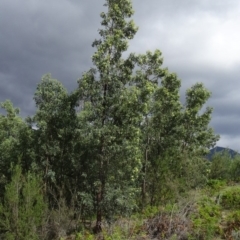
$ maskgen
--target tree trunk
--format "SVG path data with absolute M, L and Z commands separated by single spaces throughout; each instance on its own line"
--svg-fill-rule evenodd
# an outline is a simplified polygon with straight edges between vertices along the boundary
M 97 194 L 96 199 L 97 197 L 97 205 L 96 220 L 96 224 L 93 230 L 94 230 L 94 233 L 98 233 L 102 231 L 102 210 L 101 203 L 103 199 L 104 189 L 105 185 L 103 169 L 103 161 L 101 158 L 99 169 L 99 175 L 100 185 Z

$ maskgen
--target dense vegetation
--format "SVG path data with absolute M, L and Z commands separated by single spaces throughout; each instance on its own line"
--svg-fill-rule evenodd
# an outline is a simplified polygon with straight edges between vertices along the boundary
M 143 54 L 130 53 L 124 60 L 121 55 L 128 49 L 128 41 L 134 37 L 137 28 L 131 18 L 133 12 L 131 0 L 106 0 L 107 13 L 101 13 L 103 27 L 99 31 L 100 39 L 93 42 L 96 51 L 92 58 L 93 67 L 84 73 L 78 82 L 78 88 L 70 94 L 59 81 L 51 78 L 49 74 L 44 76 L 38 85 L 34 97 L 37 109 L 34 116 L 23 119 L 19 116 L 19 110 L 12 105 L 11 101 L 7 100 L 0 105 L 7 113 L 0 116 L 0 226 L 0 230 L 5 239 L 56 239 L 73 234 L 78 239 L 94 239 L 93 233 L 106 239 L 133 239 L 134 234 L 139 237 L 142 232 L 153 234 L 164 240 L 176 235 L 176 231 L 162 226 L 153 231 L 154 227 L 146 229 L 144 224 L 133 227 L 134 216 L 140 219 L 140 212 L 147 218 L 159 222 L 153 214 L 159 212 L 159 206 L 171 206 L 171 215 L 181 226 L 183 220 L 175 214 L 179 209 L 174 209 L 174 204 L 187 193 L 198 187 L 208 184 L 218 185 L 218 179 L 239 181 L 239 160 L 229 162 L 218 155 L 211 164 L 203 157 L 219 138 L 209 126 L 212 108 L 202 109 L 211 94 L 200 82 L 187 89 L 184 105 L 180 100 L 180 91 L 181 83 L 176 74 L 170 73 L 168 69 L 162 67 L 163 59 L 160 50 Z M 214 228 L 208 233 L 202 232 L 202 226 L 211 220 L 200 217 L 201 211 L 194 211 L 191 224 L 187 222 L 189 236 L 203 238 L 214 232 Z M 113 228 L 120 219 L 132 219 L 127 232 L 121 227 Z M 231 205 L 227 196 L 222 198 L 221 203 L 227 208 Z M 162 221 L 172 221 L 165 207 Z M 217 216 L 218 208 L 210 204 L 211 211 Z M 239 199 L 235 199 L 233 204 L 238 204 Z M 204 208 L 205 203 L 199 207 Z

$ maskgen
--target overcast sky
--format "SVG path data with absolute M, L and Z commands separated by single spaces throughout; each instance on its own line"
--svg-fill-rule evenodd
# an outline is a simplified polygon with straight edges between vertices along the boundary
M 161 49 L 164 59 L 164 65 L 172 72 L 177 73 L 182 82 L 182 93 L 196 82 L 203 82 L 208 89 L 212 92 L 212 96 L 207 105 L 214 108 L 211 125 L 222 138 L 217 145 L 234 149 L 240 152 L 240 33 L 239 29 L 240 23 L 240 0 L 234 0 L 148 0 L 132 0 L 135 11 L 134 19 L 139 28 L 134 40 L 130 42 L 129 52 L 143 53 L 148 50 Z M 91 56 L 95 50 L 91 47 L 93 40 L 97 38 L 101 20 L 99 14 L 106 10 L 103 6 L 105 0 L 0 0 L 0 102 L 9 99 L 13 102 L 15 106 L 21 108 L 21 116 L 25 117 L 34 113 L 36 107 L 32 97 L 43 74 L 51 73 L 53 77 L 62 82 L 70 92 L 77 87 L 77 80 L 81 77 L 82 73 L 91 67 Z

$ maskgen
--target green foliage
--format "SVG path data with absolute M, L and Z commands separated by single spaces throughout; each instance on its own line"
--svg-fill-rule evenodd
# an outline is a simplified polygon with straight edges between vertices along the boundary
M 237 154 L 237 156 L 235 156 L 232 160 L 230 167 L 230 171 L 229 169 L 230 173 L 229 174 L 231 178 L 231 180 L 238 182 L 240 181 L 240 158 Z
M 41 227 L 43 223 L 46 207 L 43 198 L 41 182 L 39 178 L 33 174 L 29 173 L 24 177 L 21 172 L 21 168 L 17 165 L 13 170 L 12 179 L 10 183 L 6 185 L 6 189 L 3 203 L 0 204 L 0 225 L 1 231 L 6 232 L 5 239 L 17 239 L 21 240 L 28 239 L 39 239 L 39 232 Z
M 30 216 L 33 214 L 26 200 L 31 188 L 36 184 L 36 176 L 28 172 L 38 172 L 44 185 L 44 196 L 49 206 L 53 223 L 59 227 L 65 225 L 64 217 L 76 222 L 87 219 L 96 220 L 95 232 L 100 232 L 103 219 L 111 224 L 120 216 L 129 216 L 140 208 L 148 218 L 155 213 L 156 208 L 147 209 L 148 205 L 155 206 L 166 203 L 173 204 L 186 190 L 204 185 L 209 177 L 213 179 L 239 179 L 239 160 L 234 161 L 229 169 L 225 160 L 217 159 L 212 162 L 209 174 L 209 167 L 203 157 L 210 147 L 214 145 L 219 138 L 209 126 L 212 112 L 212 108 L 203 109 L 211 94 L 201 83 L 197 83 L 186 91 L 186 100 L 183 105 L 180 100 L 181 80 L 174 74 L 162 67 L 163 59 L 161 50 L 148 51 L 144 54 L 131 53 L 123 59 L 123 54 L 128 48 L 128 42 L 137 33 L 137 28 L 131 18 L 134 13 L 131 0 L 106 0 L 107 13 L 101 13 L 102 27 L 99 31 L 100 39 L 94 41 L 92 45 L 96 50 L 92 57 L 93 67 L 84 73 L 78 81 L 78 88 L 70 95 L 63 85 L 49 74 L 44 75 L 34 94 L 37 110 L 33 117 L 28 117 L 25 122 L 18 116 L 19 112 L 8 100 L 0 105 L 6 110 L 6 116 L 0 114 L 0 186 L 3 193 L 6 185 L 6 194 L 2 209 L 3 213 L 11 210 L 6 201 L 11 193 L 20 213 L 26 206 L 25 212 Z M 123 239 L 128 237 L 125 232 L 116 228 L 112 234 L 104 236 L 106 238 Z M 213 224 L 203 212 L 208 210 L 201 206 L 199 214 L 204 220 L 195 226 L 199 229 L 209 222 Z M 10 165 L 17 165 L 17 159 L 23 171 L 17 170 L 10 184 Z M 90 239 L 94 237 L 90 234 L 85 233 L 77 238 Z M 4 227 L 10 228 L 10 221 L 6 214 Z M 19 225 L 13 234 L 20 234 Z M 20 191 L 16 191 L 17 181 L 17 176 Z M 25 223 L 29 217 L 20 219 Z M 38 213 L 41 207 L 39 204 L 39 209 L 32 209 Z M 21 231 L 27 231 L 24 225 Z M 41 186 L 36 185 L 36 190 Z M 30 195 L 33 200 L 35 195 Z M 228 176 L 232 172 L 232 178 Z M 40 215 L 36 214 L 39 220 Z
M 205 186 L 206 183 L 208 178 L 208 172 L 207 174 L 208 166 L 208 162 L 202 157 L 198 155 L 190 156 L 187 155 L 180 158 L 178 163 L 180 167 L 178 172 L 174 173 L 182 180 L 184 189 L 190 189 L 198 187 L 200 188 L 204 186 Z
M 233 212 L 228 215 L 226 221 L 227 219 L 228 224 L 229 223 L 233 222 L 231 223 L 237 223 L 237 221 L 240 225 L 240 210 L 237 210 Z
M 240 212 L 239 210 L 235 210 L 235 211 L 230 213 L 227 217 L 226 222 L 227 227 L 224 230 L 224 237 L 225 237 L 229 239 L 239 239 L 240 235 L 240 230 L 239 232 L 240 224 Z
M 1 103 L 1 107 L 6 111 L 6 115 L 0 115 L 0 153 L 1 151 L 0 160 L 0 197 L 4 191 L 4 186 L 10 181 L 11 177 L 11 166 L 18 164 L 20 164 L 24 173 L 28 172 L 32 167 L 34 163 L 35 159 L 35 152 L 33 151 L 33 147 L 35 143 L 33 137 L 33 131 L 31 127 L 28 123 L 23 120 L 19 115 L 20 110 L 18 108 L 14 108 L 12 103 L 8 100 L 4 101 L 6 102 Z
M 227 183 L 226 184 L 226 180 L 221 180 L 211 179 L 207 181 L 207 188 L 210 192 L 211 196 L 212 195 L 217 192 L 218 192 L 225 187 Z
M 212 109 L 208 108 L 201 114 L 199 113 L 210 96 L 210 92 L 201 84 L 198 83 L 186 91 L 186 101 L 185 106 L 180 103 L 180 89 L 181 83 L 175 74 L 170 74 L 165 71 L 160 81 L 161 85 L 154 91 L 152 99 L 153 103 L 150 105 L 149 116 L 144 118 L 143 133 L 143 154 L 144 158 L 143 162 L 144 166 L 143 173 L 146 188 L 145 192 L 145 196 L 149 196 L 151 203 L 159 202 L 159 197 L 165 195 L 169 198 L 177 197 L 178 193 L 187 188 L 194 187 L 205 184 L 207 179 L 207 164 L 203 157 L 211 146 L 219 139 L 219 136 L 215 135 L 212 129 L 208 127 L 211 117 Z M 177 188 L 173 191 L 174 184 Z M 172 193 L 171 197 L 168 192 Z
M 128 44 L 128 40 L 132 39 L 137 30 L 132 20 L 129 19 L 133 13 L 131 1 L 125 0 L 110 0 L 105 2 L 109 12 L 101 14 L 103 28 L 99 32 L 102 39 L 94 41 L 93 46 L 97 48 L 92 58 L 93 63 L 95 67 L 86 72 L 78 82 L 79 86 L 77 91 L 80 101 L 84 102 L 83 111 L 79 114 L 81 119 L 81 124 L 86 128 L 81 130 L 84 136 L 87 136 L 88 142 L 85 151 L 82 155 L 87 155 L 89 161 L 85 163 L 86 169 L 93 169 L 88 174 L 86 185 L 91 186 L 92 191 L 92 195 L 96 200 L 95 208 L 99 227 L 102 217 L 127 212 L 134 208 L 135 202 L 134 196 L 137 191 L 136 182 L 141 166 L 141 152 L 139 148 L 139 143 L 141 135 L 139 128 L 142 118 L 143 107 L 139 102 L 144 100 L 145 96 L 135 84 L 133 77 L 134 61 L 139 58 L 131 55 L 126 60 L 121 58 L 123 52 L 127 50 Z M 149 53 L 149 58 L 146 63 L 153 57 Z
M 77 233 L 76 236 L 76 240 L 94 240 L 95 238 L 95 236 L 87 231 L 83 232 L 85 233 Z
M 157 158 L 156 160 L 160 159 L 159 160 L 159 162 L 155 162 L 155 164 L 149 168 L 148 167 L 148 172 L 147 176 L 148 196 L 150 200 L 150 203 L 153 207 L 153 205 L 157 205 L 160 203 L 166 203 L 169 201 L 174 201 L 177 197 L 179 194 L 180 188 L 182 183 L 178 179 L 174 177 L 173 173 L 171 171 L 169 162 L 172 162 L 165 158 Z
M 240 206 L 240 188 L 235 188 L 237 187 L 233 188 L 223 192 L 221 195 L 221 199 L 220 203 L 222 207 L 229 209 L 238 209 Z
M 210 164 L 210 170 L 208 176 L 209 179 L 218 180 L 231 181 L 238 182 L 240 178 L 240 173 L 239 169 L 240 165 L 240 159 L 238 155 L 237 155 L 233 158 L 231 157 L 227 151 L 223 153 L 215 153 Z
M 219 219 L 221 215 L 220 209 L 221 210 L 219 205 L 216 205 L 214 201 L 206 197 L 199 201 L 198 204 L 197 208 L 197 212 L 192 214 L 191 216 L 193 225 L 194 236 L 198 239 L 213 239 L 213 237 L 219 230 L 219 225 L 218 227 L 219 221 Z
M 158 213 L 159 213 L 159 207 L 153 206 L 149 206 L 151 205 L 147 206 L 148 207 L 144 208 L 142 212 L 141 212 L 145 218 L 153 217 L 154 216 Z
M 231 178 L 230 172 L 232 161 L 231 157 L 229 156 L 227 152 L 225 154 L 219 153 L 213 155 L 215 156 L 213 156 L 210 168 L 210 172 L 209 177 L 211 179 L 215 179 L 230 180 Z
M 38 85 L 34 97 L 37 107 L 37 111 L 33 118 L 29 120 L 31 124 L 35 124 L 37 129 L 34 133 L 33 137 L 35 142 L 33 148 L 36 155 L 36 166 L 34 170 L 42 174 L 45 185 L 45 191 L 49 197 L 49 204 L 54 206 L 55 202 L 54 198 L 59 198 L 60 195 L 65 194 L 68 198 L 68 202 L 72 201 L 73 193 L 76 194 L 76 191 L 73 186 L 77 186 L 79 181 L 80 181 L 76 175 L 77 174 L 81 175 L 79 160 L 79 151 L 77 147 L 79 139 L 79 132 L 76 130 L 78 126 L 76 112 L 74 108 L 74 95 L 68 95 L 67 91 L 61 83 L 57 79 L 52 79 L 50 74 L 46 74 Z
M 103 236 L 105 240 L 125 240 L 129 239 L 126 232 L 125 232 L 123 228 L 117 227 L 113 228 L 111 231 L 111 233 L 109 233 L 105 231 L 103 231 Z

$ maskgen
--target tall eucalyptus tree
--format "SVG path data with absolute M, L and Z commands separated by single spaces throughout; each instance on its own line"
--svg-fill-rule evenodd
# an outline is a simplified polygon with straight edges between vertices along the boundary
M 96 224 L 96 231 L 100 231 L 102 218 L 104 216 L 108 217 L 116 213 L 125 213 L 130 211 L 134 206 L 136 187 L 136 181 L 141 169 L 142 157 L 140 147 L 141 134 L 140 127 L 144 114 L 147 114 L 148 109 L 147 102 L 151 93 L 157 85 L 158 77 L 163 74 L 159 67 L 162 61 L 160 50 L 153 53 L 149 52 L 145 55 L 139 55 L 131 54 L 125 59 L 122 58 L 122 53 L 127 50 L 128 44 L 128 40 L 133 38 L 138 28 L 130 18 L 133 13 L 131 1 L 127 0 L 107 0 L 105 5 L 108 9 L 107 13 L 101 13 L 103 29 L 99 31 L 101 38 L 93 42 L 93 46 L 97 49 L 92 58 L 93 63 L 95 66 L 85 73 L 79 81 L 79 89 L 78 87 L 79 100 L 84 103 L 84 108 L 80 114 L 80 118 L 85 127 L 81 131 L 82 136 L 85 136 L 87 146 L 85 154 L 88 166 L 87 169 L 93 169 L 87 179 L 91 179 L 93 203 L 95 202 L 96 215 L 97 219 Z M 152 80 L 152 75 L 155 75 Z

